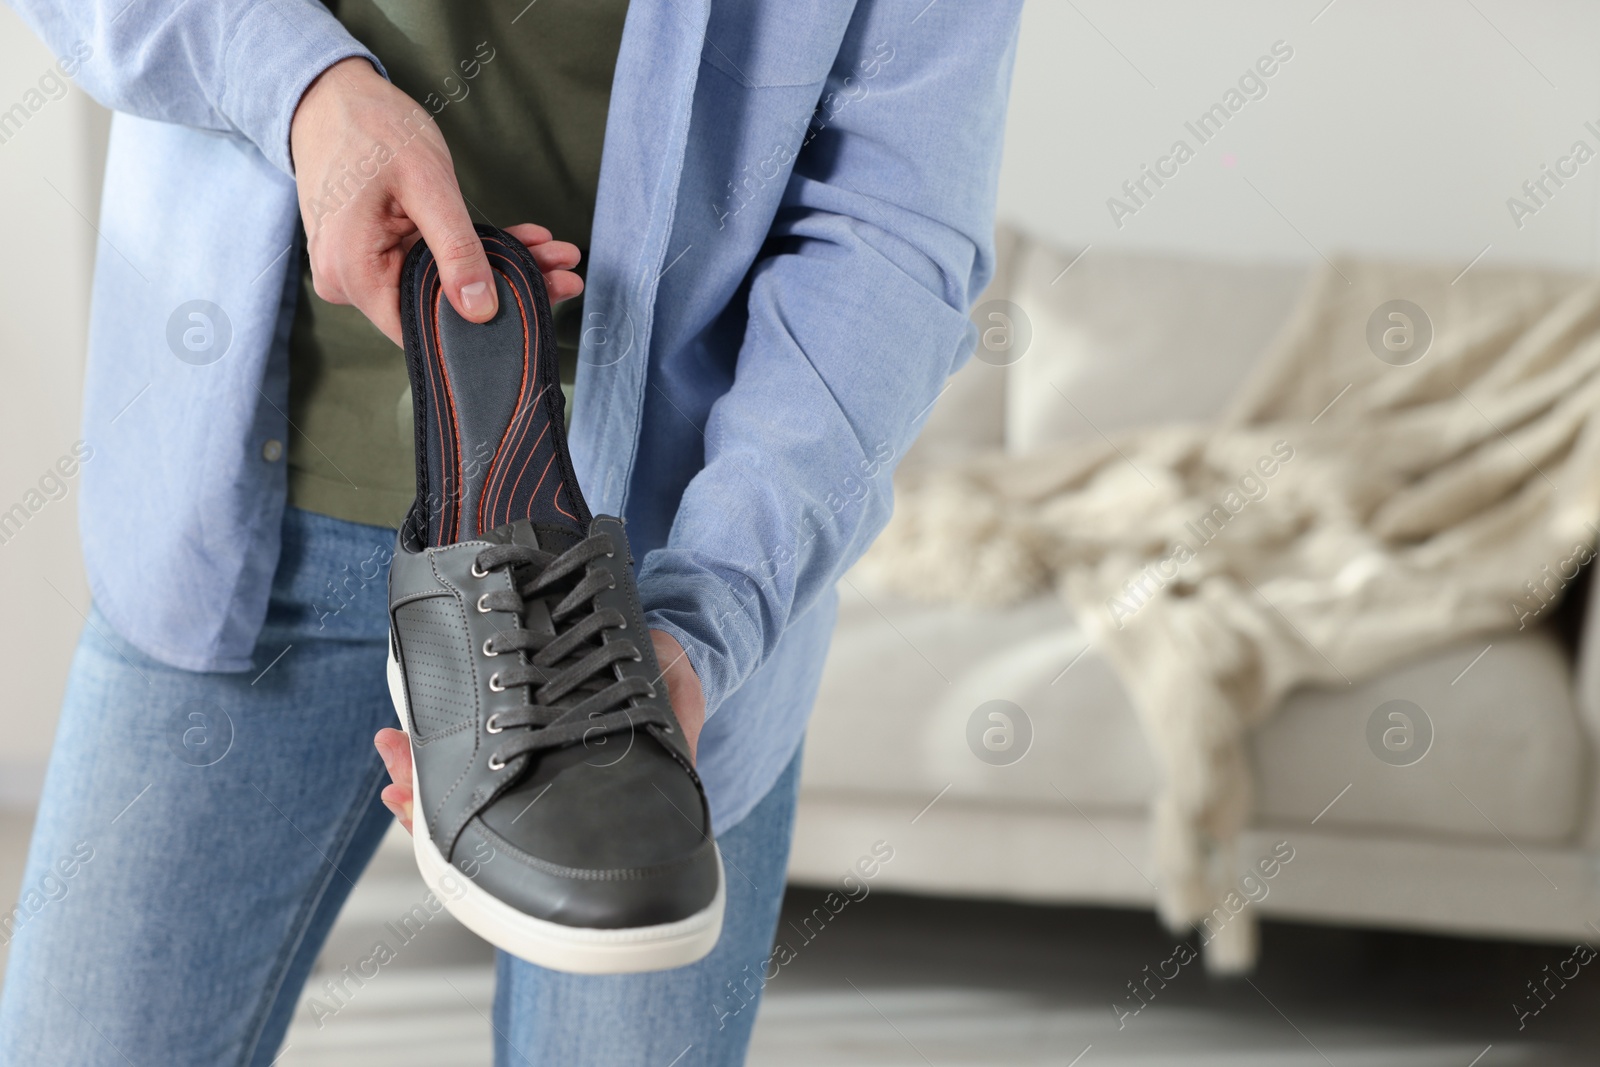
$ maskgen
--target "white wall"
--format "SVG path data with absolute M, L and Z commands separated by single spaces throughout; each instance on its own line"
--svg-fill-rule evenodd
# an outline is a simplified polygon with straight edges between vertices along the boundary
M 0 391 L 0 512 L 21 501 L 78 438 L 90 275 L 93 258 L 106 114 L 74 87 L 62 98 L 48 101 L 0 146 L 0 361 L 6 385 Z M 0 546 L 0 604 L 6 607 L 0 635 L 0 804 L 30 802 L 40 784 L 73 644 L 89 601 L 78 548 L 76 525 L 76 478 L 64 499 L 48 501 L 16 535 Z M 9 9 L 0 6 L 0 112 L 22 101 L 54 64 L 54 58 Z
M 1581 137 L 1600 150 L 1584 121 L 1600 122 L 1600 5 L 1576 0 L 1333 0 L 1218 0 L 1209 3 L 1032 0 L 1025 14 L 1001 193 L 1001 217 L 1067 245 L 1156 248 L 1223 257 L 1307 260 L 1340 250 L 1468 263 L 1488 245 L 1483 261 L 1539 261 L 1585 268 L 1600 267 L 1600 158 L 1591 162 L 1518 230 L 1504 202 Z M 77 436 L 87 304 L 104 130 L 104 114 L 76 90 L 43 108 L 0 151 L 0 355 L 7 385 L 0 393 L 0 510 L 19 500 Z M 48 505 L 0 553 L 0 603 L 12 609 L 0 625 L 0 803 L 26 801 L 36 791 L 86 593 L 76 544 L 75 493 Z M 1295 51 L 1267 82 L 1267 96 L 1248 103 L 1119 229 L 1112 223 L 1105 201 L 1182 136 L 1198 144 L 1182 125 L 1213 103 L 1278 39 Z M 53 60 L 10 11 L 0 6 L 0 111 L 21 99 Z
M 1600 265 L 1600 157 L 1590 162 L 1519 230 L 1504 202 L 1581 138 L 1600 151 L 1600 135 L 1583 129 L 1587 119 L 1600 131 L 1600 4 L 1579 0 L 1274 0 L 1128 2 L 1118 0 L 1032 0 L 1025 12 L 999 204 L 1004 219 L 1068 245 L 1163 249 L 1240 258 L 1304 260 L 1339 250 L 1467 264 L 1489 245 L 1482 262 L 1535 261 L 1590 268 Z M 1181 136 L 1199 144 L 1182 126 L 1219 99 L 1247 68 L 1281 39 L 1294 53 L 1267 82 L 1267 96 L 1249 102 L 1119 229 L 1113 224 L 1105 201 Z

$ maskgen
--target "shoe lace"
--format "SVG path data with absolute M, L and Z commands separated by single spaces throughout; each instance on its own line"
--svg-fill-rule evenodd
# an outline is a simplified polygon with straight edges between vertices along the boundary
M 480 577 L 500 568 L 511 568 L 514 588 L 488 592 L 479 599 L 480 609 L 515 613 L 519 628 L 497 632 L 483 646 L 486 656 L 520 652 L 519 662 L 496 671 L 489 681 L 492 690 L 529 687 L 529 705 L 493 714 L 485 725 L 491 735 L 511 731 L 491 754 L 490 764 L 495 770 L 523 755 L 565 746 L 653 724 L 670 733 L 674 724 L 659 705 L 638 705 L 635 698 L 655 696 L 655 685 L 637 676 L 617 679 L 614 663 L 643 658 L 633 640 L 607 635 L 607 631 L 627 629 L 627 619 L 614 608 L 598 608 L 593 601 L 601 593 L 615 587 L 615 578 L 595 561 L 615 554 L 610 536 L 601 532 L 559 554 L 518 544 L 494 545 L 477 553 L 473 572 Z M 555 632 L 529 627 L 529 613 L 535 603 L 544 604 Z

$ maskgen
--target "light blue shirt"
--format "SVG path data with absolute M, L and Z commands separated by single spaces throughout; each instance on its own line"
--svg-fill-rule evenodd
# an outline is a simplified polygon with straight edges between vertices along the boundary
M 771 786 L 802 736 L 832 629 L 836 583 L 889 519 L 892 473 L 949 375 L 972 350 L 966 308 L 990 275 L 998 158 L 1021 0 L 632 0 L 618 56 L 593 226 L 571 450 L 592 510 L 627 517 L 648 622 L 680 640 L 705 690 L 709 717 L 699 759 L 720 828 L 738 821 Z M 83 435 L 95 452 L 83 471 L 81 526 L 90 585 L 100 611 L 132 644 L 170 665 L 201 671 L 249 670 L 277 559 L 285 486 L 287 384 L 298 217 L 287 137 L 302 92 L 333 61 L 369 53 L 315 0 L 10 0 L 59 56 L 89 45 L 77 82 L 117 114 L 112 124 L 93 295 Z M 190 301 L 208 301 L 225 315 L 226 352 L 200 363 L 180 343 Z

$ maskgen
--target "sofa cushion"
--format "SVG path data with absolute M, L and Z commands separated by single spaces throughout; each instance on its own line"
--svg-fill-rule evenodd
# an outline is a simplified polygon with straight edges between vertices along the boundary
M 1007 806 L 1079 807 L 1082 811 L 1144 811 L 1160 777 L 1126 693 L 1109 664 L 1090 647 L 1065 606 L 1045 597 L 1008 609 L 913 605 L 849 581 L 842 586 L 839 623 L 808 738 L 803 785 L 808 792 L 900 794 L 914 811 L 948 786 L 950 796 L 993 803 L 1001 817 Z M 1446 648 L 1375 679 L 1335 690 L 1298 690 L 1254 737 L 1258 822 L 1378 831 L 1387 834 L 1535 843 L 1566 842 L 1577 829 L 1587 757 L 1565 655 L 1550 633 L 1508 634 L 1475 644 Z M 1368 728 L 1376 709 L 1395 699 L 1422 707 L 1432 725 L 1433 745 L 1423 758 L 1407 767 L 1382 760 L 1368 744 Z M 979 708 L 1000 699 L 1018 706 L 1032 730 L 1031 745 L 1017 762 L 998 766 L 979 757 L 982 732 L 999 722 L 980 715 L 976 736 L 971 723 Z
M 1033 337 L 1027 353 L 1011 367 L 1007 382 L 1007 449 L 1020 455 L 1048 442 L 1145 425 L 1210 419 L 1220 414 L 1287 318 L 1309 272 L 1304 265 L 1223 263 L 1092 248 L 1074 264 L 1075 250 L 1059 252 L 1038 243 L 1022 242 L 1014 253 L 1008 297 L 1027 314 Z

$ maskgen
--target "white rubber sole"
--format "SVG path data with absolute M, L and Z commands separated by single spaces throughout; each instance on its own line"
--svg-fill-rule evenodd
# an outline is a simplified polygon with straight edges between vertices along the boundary
M 621 929 L 572 927 L 526 915 L 475 884 L 466 874 L 453 868 L 430 839 L 425 818 L 415 818 L 412 833 L 415 858 L 424 881 L 443 906 L 466 927 L 496 947 L 530 963 L 565 972 L 589 974 L 635 973 L 680 967 L 702 959 L 712 950 L 721 934 L 725 904 L 725 878 L 718 850 L 718 887 L 713 902 L 701 912 L 673 923 Z M 400 671 L 391 651 L 387 666 L 390 694 L 408 741 L 413 734 Z

